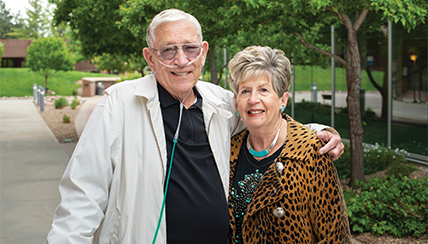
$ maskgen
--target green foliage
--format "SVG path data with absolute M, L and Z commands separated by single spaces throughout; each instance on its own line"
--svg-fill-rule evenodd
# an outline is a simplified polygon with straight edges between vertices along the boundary
M 62 120 L 63 118 L 63 123 L 70 123 L 70 116 L 68 116 L 65 114 L 64 113 Z
M 29 70 L 29 68 L 0 68 L 0 97 L 5 96 L 9 97 L 14 96 L 33 96 L 33 82 L 39 85 L 43 85 L 44 79 L 39 75 Z M 50 78 L 49 84 L 49 90 L 55 91 L 56 95 L 66 96 L 77 95 L 77 90 L 81 85 L 75 83 L 83 77 L 117 77 L 117 75 L 94 73 L 90 73 L 78 71 L 59 71 L 56 75 Z
M 64 43 L 60 37 L 47 37 L 45 38 L 41 38 L 33 42 L 27 49 L 27 53 L 26 66 L 30 68 L 32 71 L 36 72 L 45 77 L 45 87 L 47 87 L 47 81 L 48 77 L 53 75 L 60 70 L 65 71 L 74 70 L 74 61 L 67 49 L 65 42 Z
M 1 65 L 1 60 L 4 55 L 4 45 L 1 41 L 0 44 L 0 67 Z
M 389 172 L 400 172 L 404 175 L 409 176 L 411 172 L 415 170 L 415 168 L 411 166 L 402 166 L 401 162 L 405 162 L 408 155 L 408 151 L 401 149 L 392 149 L 381 146 L 376 143 L 375 145 L 371 145 L 365 144 L 363 149 L 364 153 L 364 171 L 366 175 L 374 174 L 379 171 L 386 170 L 390 166 Z M 337 160 L 333 162 L 338 172 L 339 177 L 342 179 L 349 178 L 350 176 L 350 147 L 348 143 L 344 143 L 345 145 L 345 149 L 343 155 Z M 398 175 L 395 173 L 389 173 L 391 174 Z
M 46 7 L 42 6 L 42 0 L 28 0 L 30 7 L 26 10 L 26 14 L 27 18 L 23 18 L 17 17 L 16 20 L 19 24 L 11 28 L 11 32 L 7 35 L 13 38 L 22 39 L 36 39 L 40 38 L 49 34 L 50 26 L 49 11 Z
M 6 6 L 3 0 L 0 0 L 0 39 L 7 39 L 7 35 L 11 32 L 11 28 L 14 26 L 13 21 L 14 16 L 11 14 L 10 9 L 6 8 Z
M 80 104 L 80 100 L 79 100 L 76 98 L 74 98 L 71 104 L 72 105 L 70 105 L 73 110 Z
M 395 176 L 393 177 L 399 178 L 404 176 L 409 177 L 412 172 L 418 170 L 418 168 L 417 168 L 412 164 L 403 163 L 399 161 L 394 161 L 388 171 L 387 174 L 388 177 Z
M 54 104 L 56 109 L 61 109 L 69 105 L 67 99 L 63 97 L 58 98 L 60 99 L 55 100 Z
M 349 219 L 352 231 L 357 232 L 369 232 L 381 235 L 388 233 L 398 237 L 413 236 L 419 237 L 426 234 L 428 211 L 428 177 L 412 180 L 407 177 L 398 178 L 394 176 L 381 178 L 376 177 L 365 182 L 361 182 L 357 180 L 356 190 L 346 190 L 344 193 Z

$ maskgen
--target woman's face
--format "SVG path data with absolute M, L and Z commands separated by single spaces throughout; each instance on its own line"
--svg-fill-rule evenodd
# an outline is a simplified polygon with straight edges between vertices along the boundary
M 282 106 L 286 107 L 289 95 L 287 91 L 283 96 L 279 97 L 274 89 L 271 81 L 265 75 L 258 78 L 253 78 L 239 84 L 239 87 L 237 95 L 235 99 L 235 107 L 243 121 L 250 130 L 257 129 L 269 130 L 271 128 L 277 128 L 276 124 L 280 122 L 282 117 L 280 112 Z

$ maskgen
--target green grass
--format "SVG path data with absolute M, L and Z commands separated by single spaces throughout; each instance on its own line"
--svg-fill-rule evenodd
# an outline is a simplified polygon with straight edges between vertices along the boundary
M 326 90 L 331 90 L 331 68 L 329 67 L 325 69 L 316 66 L 310 67 L 312 66 L 295 66 L 295 91 L 310 91 L 312 82 L 317 84 L 317 91 Z M 335 83 L 336 91 L 347 91 L 346 84 L 346 73 L 344 68 L 336 68 L 335 71 L 336 81 Z M 367 91 L 378 91 L 371 83 L 367 75 L 366 71 L 363 70 L 361 73 L 362 79 L 361 83 L 361 87 Z M 372 71 L 372 74 L 375 80 L 378 84 L 382 84 L 383 78 L 383 72 L 376 71 Z M 209 72 L 205 72 L 204 80 L 210 80 L 210 76 Z M 219 83 L 220 86 L 224 87 L 224 76 Z
M 34 72 L 31 72 L 29 68 L 0 68 L 0 97 L 7 96 L 5 97 L 18 96 L 33 96 L 33 82 L 44 87 L 45 83 L 44 77 Z M 61 71 L 48 78 L 48 89 L 55 92 L 58 95 L 68 96 L 72 95 L 73 90 L 76 90 L 81 86 L 74 83 L 84 77 L 92 77 L 113 76 L 117 76 L 107 74 L 91 73 L 76 71 L 63 72 Z
M 310 67 L 312 66 L 295 66 L 295 91 L 309 91 L 311 87 L 311 82 L 317 83 L 318 91 L 325 90 L 331 90 L 331 68 L 329 67 L 325 69 L 316 66 Z M 347 91 L 346 84 L 346 73 L 344 68 L 335 68 L 335 83 L 336 91 Z M 371 83 L 367 75 L 366 71 L 361 71 L 362 80 L 361 81 L 361 87 L 367 91 L 377 91 L 375 87 Z M 382 84 L 383 78 L 383 72 L 376 71 L 372 71 L 372 74 L 375 80 L 378 84 Z
M 32 88 L 33 82 L 44 87 L 44 77 L 36 73 L 30 71 L 29 68 L 0 68 L 0 96 L 32 96 L 33 93 Z M 324 69 L 320 67 L 300 66 L 295 66 L 295 79 L 296 91 L 309 91 L 313 82 L 317 83 L 318 90 L 331 90 L 331 68 Z M 64 72 L 60 71 L 55 75 L 48 78 L 48 86 L 49 90 L 54 91 L 56 94 L 65 96 L 72 95 L 73 90 L 77 90 L 79 86 L 74 83 L 84 77 L 114 76 L 113 75 L 94 73 L 90 73 L 75 71 Z M 342 68 L 336 68 L 336 91 L 346 91 L 345 70 Z M 362 83 L 361 87 L 368 91 L 374 91 L 376 90 L 370 82 L 365 71 L 362 71 Z M 376 81 L 379 83 L 383 80 L 383 72 L 374 71 L 372 73 Z M 205 81 L 210 79 L 209 72 L 205 72 Z M 222 78 L 219 84 L 223 87 L 224 82 Z

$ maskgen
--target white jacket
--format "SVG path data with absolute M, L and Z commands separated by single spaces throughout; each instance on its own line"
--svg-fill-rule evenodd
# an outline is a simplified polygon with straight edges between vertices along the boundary
M 167 160 L 166 143 L 165 138 L 156 80 L 153 74 L 139 79 L 120 83 L 110 87 L 94 109 L 86 125 L 59 185 L 61 200 L 55 212 L 52 228 L 48 235 L 48 243 L 77 243 L 81 244 L 88 243 L 151 243 L 155 232 L 163 199 L 163 192 Z M 203 99 L 202 107 L 206 131 L 211 148 L 223 184 L 226 200 L 229 187 L 229 171 L 230 137 L 246 127 L 238 117 L 234 115 L 234 102 L 232 93 L 210 83 L 199 81 L 196 86 Z M 164 216 L 156 243 L 166 243 L 166 228 Z M 325 127 L 317 127 L 318 131 Z
M 48 236 L 48 243 L 130 243 L 151 243 L 156 229 L 162 203 L 167 160 L 166 143 L 164 133 L 163 123 L 155 77 L 151 75 L 136 80 L 123 82 L 108 88 L 90 117 L 62 178 L 59 186 L 61 201 L 55 212 L 51 231 Z M 245 127 L 234 114 L 234 102 L 232 93 L 210 83 L 199 81 L 196 86 L 203 99 L 202 108 L 207 135 L 223 185 L 226 198 L 228 193 L 230 141 L 231 136 Z M 166 232 L 165 217 L 163 219 L 156 243 L 166 243 Z

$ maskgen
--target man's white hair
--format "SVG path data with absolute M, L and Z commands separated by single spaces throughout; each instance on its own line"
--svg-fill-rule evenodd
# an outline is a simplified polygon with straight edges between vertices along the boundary
M 154 47 L 155 39 L 155 32 L 157 28 L 158 27 L 162 24 L 168 22 L 172 22 L 184 19 L 189 20 L 195 27 L 197 33 L 200 38 L 200 40 L 201 44 L 203 39 L 202 34 L 202 29 L 200 24 L 198 20 L 193 16 L 183 11 L 176 9 L 168 9 L 161 12 L 154 17 L 148 27 L 146 34 L 146 42 L 149 48 L 150 47 Z

